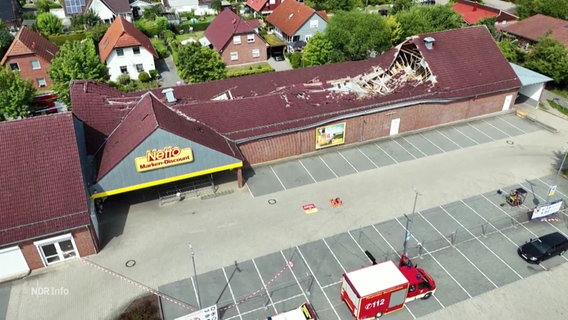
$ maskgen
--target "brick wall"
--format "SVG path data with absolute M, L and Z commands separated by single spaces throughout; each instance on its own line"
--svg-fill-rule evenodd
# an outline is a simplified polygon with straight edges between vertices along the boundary
M 231 66 L 259 62 L 263 62 L 267 60 L 267 48 L 266 44 L 262 38 L 258 34 L 254 33 L 255 41 L 250 43 L 247 40 L 247 34 L 241 34 L 241 44 L 233 44 L 233 38 L 231 37 L 228 43 L 224 49 L 221 55 L 224 61 L 227 66 Z M 231 60 L 231 52 L 238 52 L 238 60 Z M 257 49 L 259 50 L 259 57 L 253 58 L 252 50 Z
M 501 112 L 506 95 L 513 95 L 513 102 L 516 97 L 516 91 L 481 97 L 473 99 L 454 102 L 449 104 L 425 104 L 391 110 L 362 116 L 341 121 L 346 123 L 344 140 L 346 144 L 356 143 L 388 136 L 390 134 L 391 120 L 400 118 L 399 133 L 408 132 L 471 118 L 482 115 Z M 308 153 L 315 152 L 316 130 L 315 128 L 270 138 L 263 139 L 242 144 L 239 147 L 248 164 L 256 164 Z
M 22 78 L 31 80 L 34 87 L 41 91 L 50 90 L 51 82 L 47 73 L 50 66 L 50 63 L 41 58 L 34 55 L 22 55 L 24 56 L 11 57 L 6 60 L 5 65 L 8 66 L 12 63 L 18 63 L 20 75 Z M 31 60 L 35 60 L 39 61 L 40 69 L 32 69 Z M 37 79 L 40 78 L 44 78 L 46 82 L 46 87 L 39 87 Z
M 36 247 L 33 243 L 33 241 L 27 241 L 27 242 L 20 244 L 20 247 L 27 263 L 29 268 L 33 270 L 34 269 L 42 268 L 44 266 L 40 255 Z

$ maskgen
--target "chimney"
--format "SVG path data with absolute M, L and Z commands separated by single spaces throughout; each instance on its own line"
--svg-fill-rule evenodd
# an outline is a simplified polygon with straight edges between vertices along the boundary
M 174 89 L 172 88 L 167 88 L 162 91 L 162 93 L 164 93 L 168 102 L 173 103 L 174 103 L 178 100 L 174 97 Z
M 424 41 L 425 45 L 428 50 L 432 50 L 435 40 L 433 37 L 427 37 L 423 39 L 425 40 Z
M 473 10 L 471 11 L 477 11 L 478 7 L 478 2 L 476 2 L 478 1 L 474 2 Z

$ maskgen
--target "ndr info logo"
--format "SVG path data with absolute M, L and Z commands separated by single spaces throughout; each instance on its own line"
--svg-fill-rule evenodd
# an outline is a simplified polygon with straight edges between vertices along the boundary
M 68 289 L 64 287 L 55 287 L 41 286 L 37 283 L 36 282 L 36 286 L 31 288 L 31 294 L 34 296 L 65 296 L 69 295 L 69 289 Z

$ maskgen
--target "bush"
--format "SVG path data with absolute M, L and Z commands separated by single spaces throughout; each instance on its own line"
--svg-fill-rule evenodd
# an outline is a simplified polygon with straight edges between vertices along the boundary
M 265 73 L 272 72 L 274 72 L 274 69 L 268 65 L 262 66 L 264 65 L 259 65 L 255 68 L 251 67 L 247 69 L 234 70 L 228 69 L 227 74 L 227 78 L 231 78 L 249 75 Z
M 204 22 L 199 21 L 201 22 L 197 22 L 189 25 L 192 27 L 193 27 L 193 31 L 204 31 L 206 30 L 210 23 L 211 22 L 203 21 Z
M 149 82 L 151 79 L 151 77 L 147 72 L 143 71 L 141 72 L 140 72 L 138 76 L 138 80 L 142 82 Z
M 289 53 L 288 58 L 289 60 L 291 65 L 294 69 L 298 68 L 302 66 L 302 53 L 300 52 L 294 52 L 290 54 Z
M 73 33 L 57 35 L 50 35 L 48 38 L 49 40 L 58 46 L 62 46 L 65 42 L 70 41 L 81 41 L 87 38 L 88 35 L 82 32 L 75 32 Z
M 158 71 L 154 69 L 150 70 L 149 71 L 149 75 L 151 78 L 152 79 L 157 79 L 157 78 L 159 75 Z
M 153 39 L 150 39 L 152 44 L 154 48 L 158 54 L 160 58 L 165 58 L 169 56 L 171 54 L 170 53 L 166 47 L 163 40 L 155 38 L 151 38 Z
M 127 73 L 122 73 L 116 80 L 116 82 L 120 85 L 127 85 L 130 81 L 131 80 L 129 74 Z

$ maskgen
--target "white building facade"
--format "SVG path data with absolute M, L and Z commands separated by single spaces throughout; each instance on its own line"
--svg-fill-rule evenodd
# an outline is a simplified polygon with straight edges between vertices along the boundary
M 109 70 L 110 78 L 112 81 L 116 81 L 121 74 L 128 73 L 131 79 L 138 80 L 139 73 L 143 71 L 148 72 L 155 69 L 155 65 L 154 56 L 142 46 L 132 46 L 130 47 L 126 47 L 114 48 L 107 59 L 106 64 Z

